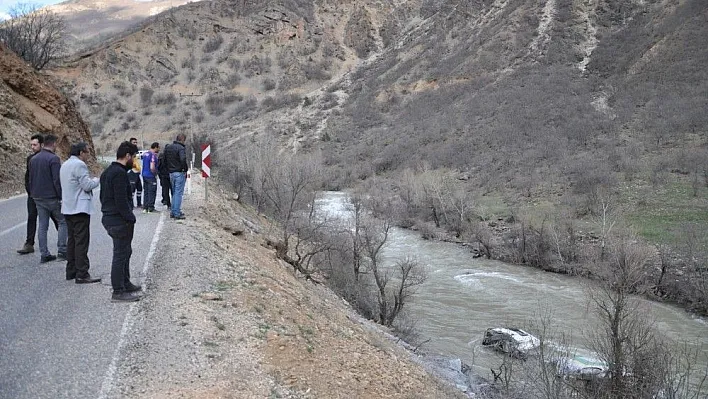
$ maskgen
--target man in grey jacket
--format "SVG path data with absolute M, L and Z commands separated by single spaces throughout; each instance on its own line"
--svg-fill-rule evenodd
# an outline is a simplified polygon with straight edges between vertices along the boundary
M 65 217 L 68 233 L 66 276 L 67 280 L 75 279 L 75 284 L 83 284 L 100 282 L 101 278 L 92 278 L 89 273 L 90 265 L 88 255 L 88 251 L 90 239 L 90 217 L 93 207 L 93 191 L 99 184 L 99 178 L 91 177 L 86 162 L 90 155 L 87 143 L 82 142 L 71 146 L 70 158 L 62 164 L 60 171 L 60 178 L 62 190 L 62 199 L 61 212 Z
M 66 223 L 61 211 L 62 194 L 59 173 L 60 175 L 61 162 L 55 152 L 57 137 L 50 134 L 45 136 L 43 149 L 30 159 L 29 187 L 31 196 L 37 205 L 39 226 L 38 238 L 41 256 L 40 263 L 45 263 L 57 259 L 66 260 L 66 242 L 67 238 Z M 50 216 L 58 221 L 57 256 L 52 255 L 48 250 L 47 235 Z

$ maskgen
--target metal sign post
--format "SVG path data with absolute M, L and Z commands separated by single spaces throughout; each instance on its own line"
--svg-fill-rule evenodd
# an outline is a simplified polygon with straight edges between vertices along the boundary
M 204 179 L 205 198 L 205 202 L 209 201 L 208 200 L 208 180 L 210 176 L 211 161 L 210 152 L 211 154 L 210 144 L 202 144 L 201 148 L 202 150 L 202 176 Z

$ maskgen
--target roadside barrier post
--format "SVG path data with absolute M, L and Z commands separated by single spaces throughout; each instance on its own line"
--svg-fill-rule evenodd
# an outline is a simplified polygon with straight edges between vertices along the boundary
M 202 150 L 202 176 L 204 179 L 205 203 L 208 201 L 208 180 L 210 176 L 211 160 L 210 154 L 211 150 L 209 144 L 202 144 L 201 148 Z

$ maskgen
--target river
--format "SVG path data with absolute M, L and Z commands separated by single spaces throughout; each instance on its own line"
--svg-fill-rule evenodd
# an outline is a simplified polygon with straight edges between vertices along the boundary
M 427 279 L 407 306 L 407 313 L 415 320 L 419 334 L 431 340 L 423 345 L 425 351 L 460 358 L 482 376 L 490 376 L 489 369 L 502 363 L 499 356 L 481 345 L 482 334 L 488 327 L 513 326 L 523 328 L 538 324 L 541 314 L 550 312 L 555 337 L 565 334 L 562 346 L 576 349 L 579 353 L 587 352 L 587 334 L 597 323 L 588 295 L 594 283 L 585 279 L 546 272 L 537 269 L 479 258 L 475 259 L 467 248 L 457 244 L 422 239 L 416 231 L 394 228 L 382 256 L 389 265 L 407 256 L 415 257 L 427 270 Z M 686 342 L 691 348 L 701 350 L 699 360 L 702 365 L 708 364 L 708 320 L 693 316 L 678 307 L 640 299 L 647 320 L 652 320 L 659 331 L 668 337 Z M 349 212 L 346 202 L 346 193 L 326 192 L 317 204 L 329 214 L 346 218 Z

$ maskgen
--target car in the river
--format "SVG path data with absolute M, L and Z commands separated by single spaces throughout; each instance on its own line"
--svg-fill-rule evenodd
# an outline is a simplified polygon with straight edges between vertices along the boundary
M 556 372 L 559 377 L 577 379 L 586 381 L 606 378 L 608 374 L 608 367 L 605 362 L 592 356 L 573 354 L 567 354 L 557 357 L 553 361 L 556 367 Z
M 516 328 L 511 328 L 498 327 L 487 329 L 484 334 L 482 345 L 494 348 L 496 350 L 516 357 L 525 358 L 529 352 L 540 346 L 540 340 L 531 334 L 523 330 Z

